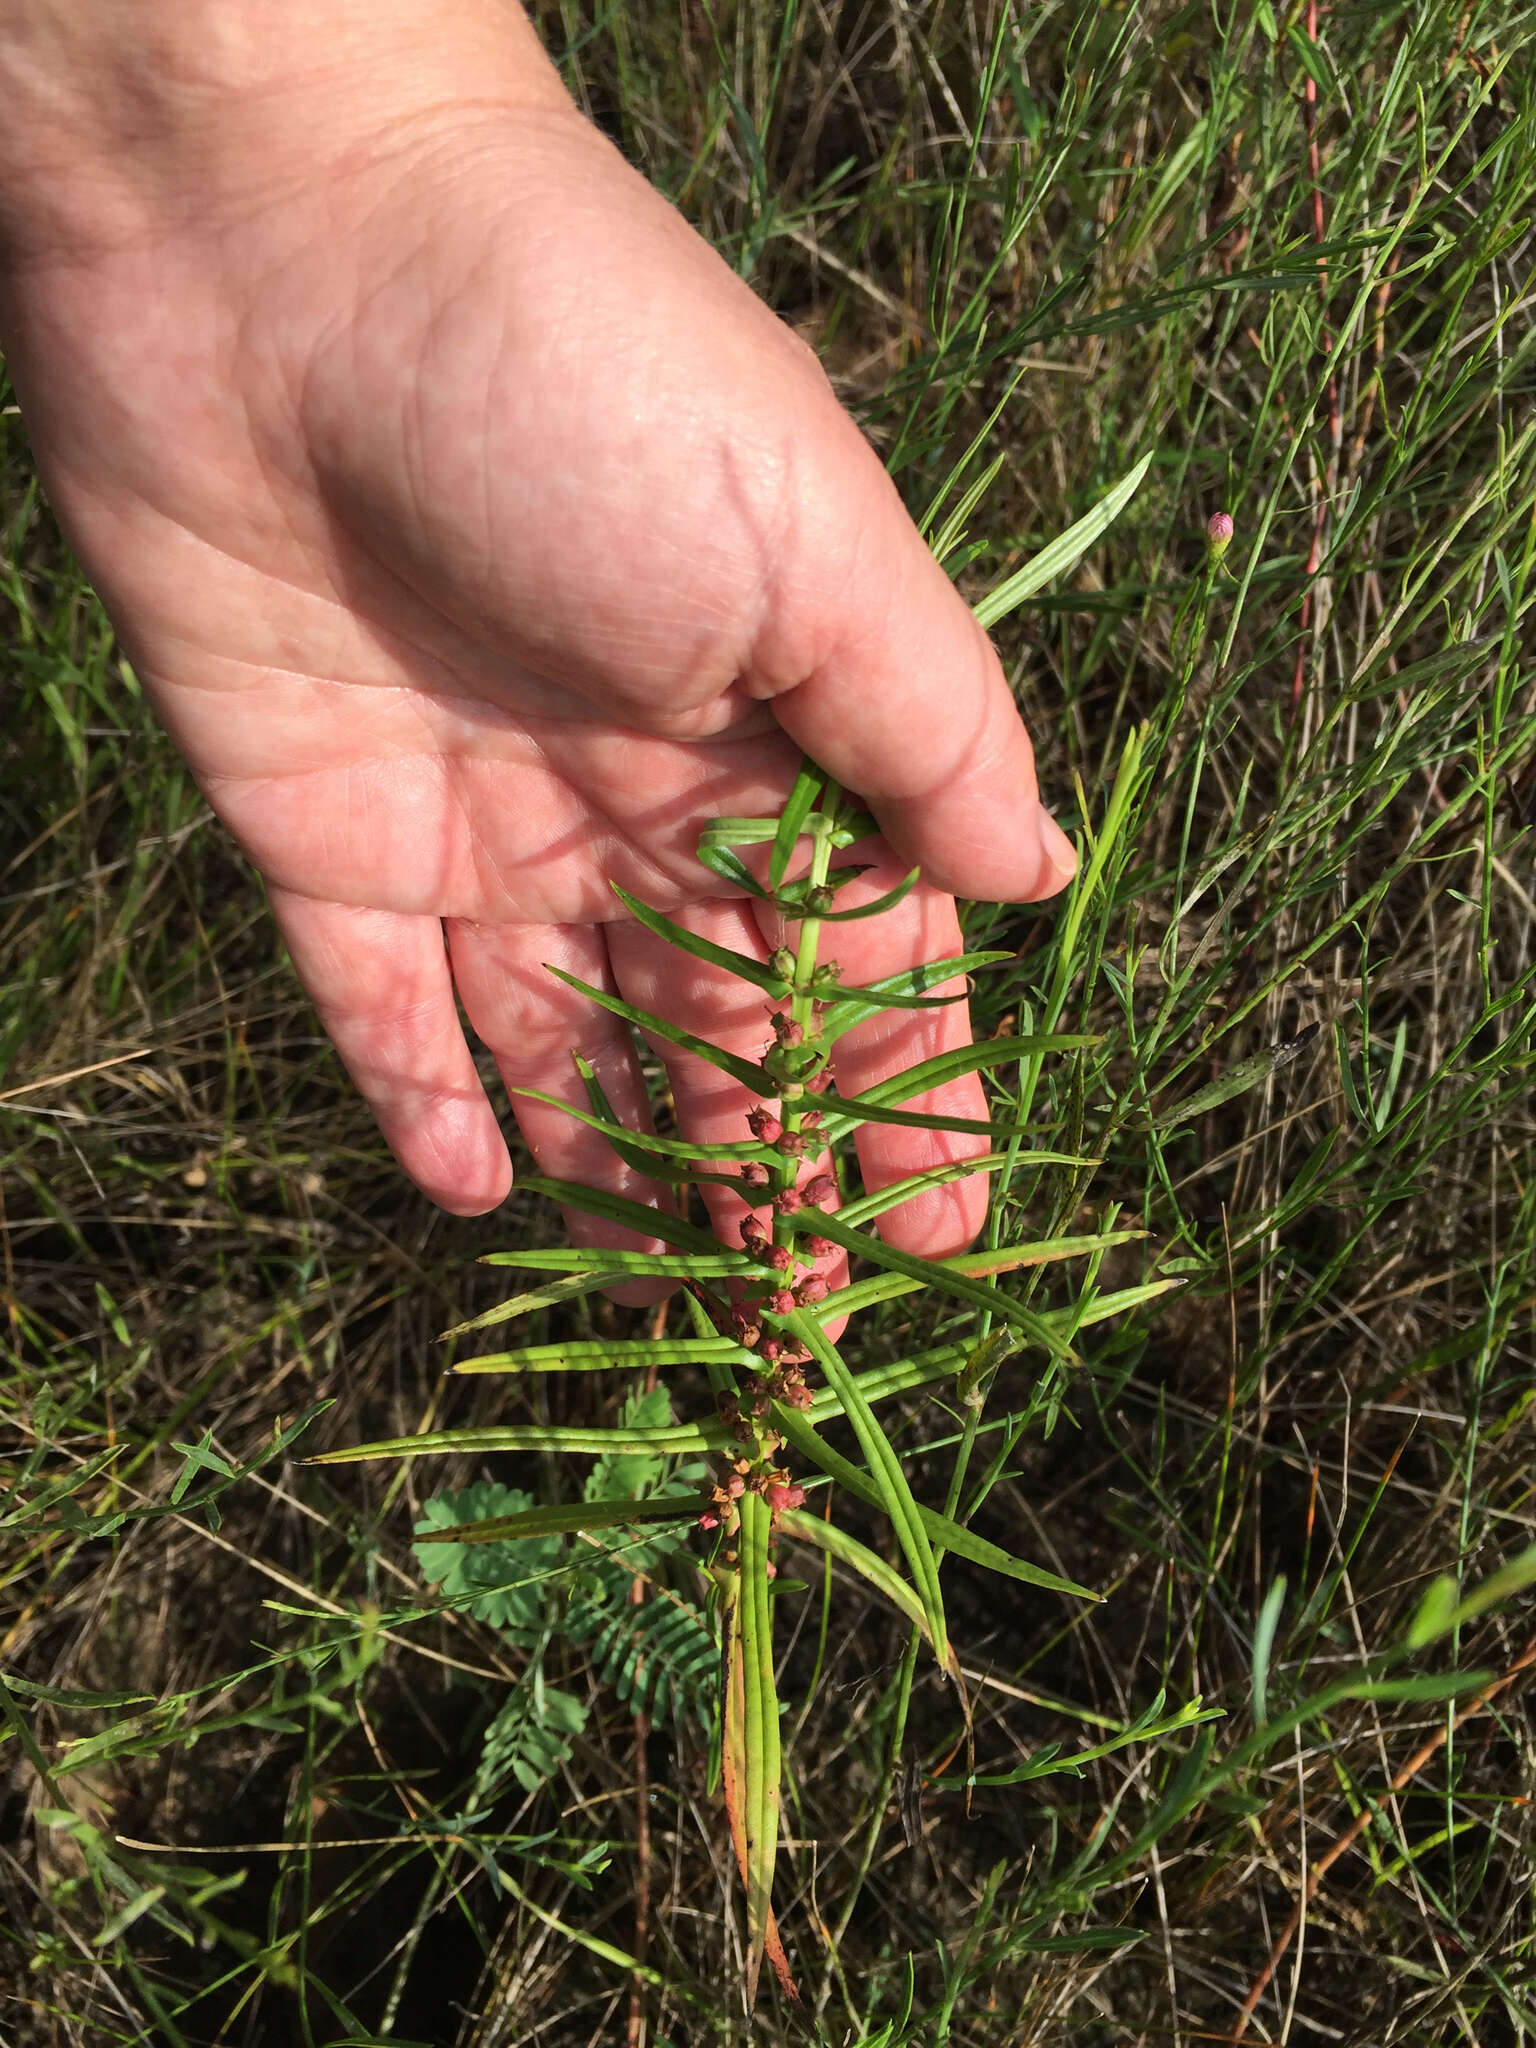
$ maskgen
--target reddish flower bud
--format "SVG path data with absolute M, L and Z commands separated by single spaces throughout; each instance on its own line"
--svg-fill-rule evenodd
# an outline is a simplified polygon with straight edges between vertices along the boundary
M 698 1516 L 698 1527 L 705 1532 L 718 1528 L 720 1524 L 720 1516 L 711 1510 L 706 1510 Z
M 742 1168 L 740 1178 L 744 1189 L 754 1191 L 766 1189 L 770 1185 L 771 1175 L 768 1167 L 760 1161 L 749 1161 Z
M 809 1305 L 825 1299 L 831 1291 L 829 1281 L 820 1273 L 811 1273 L 804 1278 L 795 1290 L 795 1301 L 801 1305 Z
M 797 1410 L 807 1410 L 813 1403 L 815 1397 L 811 1389 L 802 1382 L 785 1386 L 779 1397 L 785 1405 Z
M 764 1144 L 776 1143 L 782 1131 L 782 1124 L 779 1118 L 762 1106 L 756 1106 L 748 1114 L 746 1120 L 749 1128 L 757 1139 Z
M 808 1139 L 803 1132 L 784 1130 L 776 1141 L 776 1150 L 784 1156 L 797 1158 L 805 1156 L 808 1146 Z
M 804 1042 L 804 1028 L 796 1021 L 787 1017 L 782 1013 L 775 1012 L 771 1019 L 775 1039 L 778 1045 L 785 1048 L 799 1048 Z
M 813 1258 L 818 1260 L 829 1257 L 837 1250 L 837 1246 L 831 1241 L 819 1235 L 810 1235 L 799 1240 L 805 1251 Z
M 788 1290 L 779 1290 L 768 1297 L 767 1305 L 775 1314 L 788 1315 L 797 1306 L 794 1294 Z
M 766 1489 L 765 1498 L 771 1510 L 775 1512 L 798 1507 L 803 1504 L 806 1496 L 802 1487 L 794 1484 L 774 1483 Z
M 770 1266 L 780 1272 L 788 1271 L 794 1262 L 794 1253 L 789 1245 L 773 1245 L 767 1255 Z
M 785 1347 L 783 1341 L 775 1336 L 764 1339 L 760 1347 L 760 1356 L 771 1366 L 776 1366 L 782 1359 Z
M 741 1498 L 746 1489 L 746 1483 L 741 1475 L 733 1473 L 726 1483 L 726 1492 L 731 1499 L 736 1500 Z
M 1206 528 L 1210 554 L 1218 561 L 1225 553 L 1232 540 L 1234 532 L 1234 522 L 1230 513 L 1223 510 L 1216 512 L 1209 520 Z
M 812 1109 L 805 1112 L 802 1117 L 802 1128 L 809 1131 L 820 1129 L 824 1122 L 824 1115 L 820 1110 Z
M 803 1206 L 803 1197 L 800 1191 L 794 1188 L 789 1188 L 780 1191 L 773 1199 L 772 1205 L 775 1213 L 782 1216 L 797 1213 Z
M 826 1206 L 835 1200 L 837 1190 L 835 1183 L 829 1175 L 823 1174 L 815 1177 L 799 1190 L 804 1202 L 816 1206 Z

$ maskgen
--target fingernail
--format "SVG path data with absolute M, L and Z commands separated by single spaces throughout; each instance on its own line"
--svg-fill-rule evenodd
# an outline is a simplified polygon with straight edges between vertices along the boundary
M 1043 805 L 1037 812 L 1037 838 L 1044 865 L 1042 894 L 1052 894 L 1064 887 L 1071 880 L 1077 869 L 1077 856 L 1071 841 Z

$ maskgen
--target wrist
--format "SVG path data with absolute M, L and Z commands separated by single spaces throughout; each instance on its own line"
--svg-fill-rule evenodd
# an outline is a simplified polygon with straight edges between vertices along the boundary
M 452 109 L 570 109 L 564 89 L 516 0 L 290 0 L 58 0 L 9 0 L 0 50 L 0 258 L 9 267 L 89 256 L 181 218 L 208 224 L 263 205 L 351 155 L 387 151 Z

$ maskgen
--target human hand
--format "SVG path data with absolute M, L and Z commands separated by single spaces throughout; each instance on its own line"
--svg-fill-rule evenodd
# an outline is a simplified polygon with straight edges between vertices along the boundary
M 543 971 L 547 961 L 750 1056 L 769 1041 L 761 994 L 688 962 L 621 915 L 612 881 L 719 942 L 763 954 L 781 938 L 695 862 L 698 828 L 714 815 L 776 812 L 805 751 L 867 800 L 883 827 L 870 892 L 920 861 L 926 883 L 883 918 L 835 928 L 844 977 L 862 982 L 960 949 L 953 894 L 1030 900 L 1066 881 L 1072 852 L 1037 802 L 1031 752 L 996 659 L 811 355 L 572 107 L 520 16 L 471 0 L 434 17 L 432 51 L 419 46 L 410 12 L 335 0 L 325 59 L 261 57 L 259 87 L 174 73 L 160 109 L 89 168 L 55 162 L 47 202 L 9 198 L 3 333 L 48 492 L 145 686 L 214 808 L 261 871 L 301 980 L 404 1170 L 445 1209 L 478 1214 L 508 1193 L 511 1162 L 459 1025 L 455 994 L 508 1085 L 582 1101 L 569 1055 L 583 1050 L 622 1116 L 645 1120 L 645 1087 L 626 1027 Z M 836 1085 L 844 1095 L 969 1035 L 959 1006 L 881 1016 L 839 1042 Z M 514 1113 L 543 1172 L 657 1199 L 593 1132 L 513 1092 Z M 893 1210 L 881 1226 L 892 1241 L 933 1255 L 960 1248 L 978 1226 L 983 1191 L 972 1180 Z M 698 1143 L 742 1137 L 746 1099 L 713 1068 L 667 1051 L 679 1127 Z M 871 1188 L 970 1149 L 973 1139 L 872 1126 L 859 1152 Z M 967 1078 L 915 1106 L 982 1115 L 979 1084 Z M 572 1215 L 577 1242 L 638 1240 Z

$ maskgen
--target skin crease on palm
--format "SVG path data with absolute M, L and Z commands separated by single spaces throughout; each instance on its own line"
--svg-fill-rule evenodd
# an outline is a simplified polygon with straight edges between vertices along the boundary
M 878 892 L 920 861 L 925 883 L 880 919 L 823 929 L 850 982 L 959 950 L 954 895 L 1034 900 L 1069 878 L 1072 850 L 1038 804 L 1030 748 L 995 656 L 805 348 L 572 106 L 522 16 L 491 0 L 435 8 L 429 49 L 412 7 L 345 0 L 195 0 L 166 47 L 152 0 L 23 0 L 0 85 L 19 115 L 0 151 L 0 331 L 49 498 L 116 623 L 127 655 L 214 808 L 261 871 L 300 978 L 404 1170 L 445 1209 L 479 1214 L 505 1198 L 513 1174 L 498 1119 L 477 1078 L 455 997 L 506 1082 L 582 1102 L 570 1052 L 585 1051 L 622 1116 L 645 1120 L 645 1090 L 626 1028 L 543 971 L 548 961 L 751 1057 L 770 1042 L 763 994 L 676 952 L 621 915 L 613 880 L 714 940 L 764 956 L 784 936 L 697 865 L 696 835 L 709 817 L 776 812 L 805 750 L 871 804 L 886 837 L 849 855 L 876 864 L 839 902 Z M 880 1017 L 839 1041 L 835 1084 L 845 1094 L 969 1037 L 964 1003 Z M 512 1095 L 512 1109 L 541 1171 L 654 1200 L 657 1193 L 571 1118 Z M 891 1242 L 934 1255 L 961 1249 L 980 1225 L 986 1193 L 978 1177 L 893 1209 L 880 1226 Z M 745 1094 L 698 1058 L 664 1049 L 680 1129 L 698 1143 L 744 1137 Z M 869 1187 L 976 1149 L 975 1138 L 873 1126 L 859 1144 Z M 911 1106 L 984 1115 L 980 1084 L 966 1078 Z M 578 1243 L 645 1242 L 572 1213 Z M 733 1242 L 741 1205 L 711 1188 L 715 1227 Z

